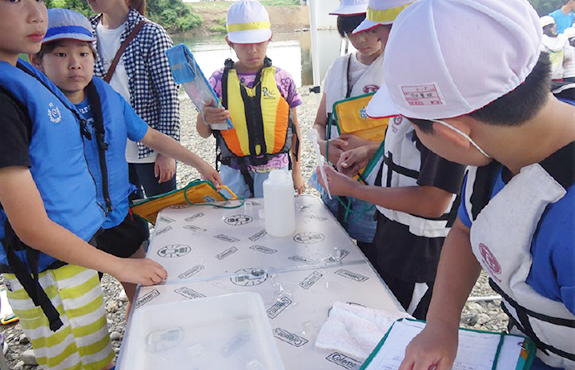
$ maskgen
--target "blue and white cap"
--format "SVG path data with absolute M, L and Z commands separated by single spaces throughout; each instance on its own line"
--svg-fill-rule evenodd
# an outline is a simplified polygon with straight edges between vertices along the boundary
M 88 19 L 83 15 L 73 10 L 58 8 L 53 8 L 48 10 L 48 30 L 42 43 L 45 44 L 56 40 L 69 39 L 91 42 L 96 41 L 96 39 L 92 33 L 91 29 L 91 25 Z

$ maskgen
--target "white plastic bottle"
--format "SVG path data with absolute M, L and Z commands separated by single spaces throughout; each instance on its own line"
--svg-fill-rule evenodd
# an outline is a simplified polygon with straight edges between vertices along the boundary
M 263 182 L 265 221 L 265 228 L 267 233 L 272 236 L 283 237 L 291 235 L 295 230 L 295 207 L 293 181 L 288 172 L 281 170 L 274 170 L 270 172 L 268 179 Z

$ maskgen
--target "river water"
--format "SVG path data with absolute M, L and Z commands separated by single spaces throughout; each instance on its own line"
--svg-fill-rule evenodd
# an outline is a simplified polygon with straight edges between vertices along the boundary
M 297 86 L 303 86 L 314 85 L 313 76 L 312 49 L 311 32 L 291 32 L 289 33 L 275 33 L 268 47 L 267 54 L 274 64 L 290 72 Z M 185 43 L 190 49 L 207 78 L 212 72 L 222 67 L 227 58 L 237 59 L 234 52 L 226 43 L 223 35 L 217 35 L 205 37 L 178 35 L 172 37 L 175 44 Z M 318 46 L 320 81 L 333 61 L 341 52 L 341 38 L 336 30 L 323 30 L 318 32 Z

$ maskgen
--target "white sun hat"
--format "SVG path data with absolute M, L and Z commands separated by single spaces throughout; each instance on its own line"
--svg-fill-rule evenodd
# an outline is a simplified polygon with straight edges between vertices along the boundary
M 244 44 L 261 43 L 270 40 L 272 36 L 271 25 L 268 12 L 265 8 L 259 1 L 251 0 L 243 0 L 233 3 L 227 12 L 227 22 L 228 40 L 233 43 Z
M 569 27 L 564 30 L 563 35 L 569 39 L 575 37 L 575 28 L 573 27 Z
M 91 42 L 96 41 L 96 39 L 92 33 L 91 29 L 91 25 L 88 19 L 81 14 L 73 10 L 57 8 L 48 9 L 48 29 L 42 43 L 45 44 L 56 40 L 69 39 Z
M 370 30 L 380 25 L 388 25 L 392 24 L 400 13 L 407 7 L 417 0 L 369 0 L 367 11 L 366 18 L 353 32 L 353 34 Z
M 513 90 L 525 81 L 539 60 L 542 32 L 538 15 L 527 0 L 420 0 L 401 13 L 394 24 L 386 46 L 383 71 L 386 78 L 385 83 L 373 97 L 366 111 L 370 117 L 388 117 L 400 114 L 407 117 L 423 119 L 441 119 L 461 116 L 476 111 Z
M 341 0 L 340 5 L 337 9 L 329 13 L 330 15 L 347 16 L 366 14 L 368 5 L 368 0 Z
M 540 18 L 540 23 L 542 28 L 549 25 L 554 24 L 556 23 L 554 18 L 550 16 L 544 16 Z

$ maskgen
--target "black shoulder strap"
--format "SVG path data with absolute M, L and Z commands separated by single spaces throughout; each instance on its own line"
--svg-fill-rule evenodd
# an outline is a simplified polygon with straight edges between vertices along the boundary
M 228 107 L 228 79 L 229 71 L 234 68 L 234 63 L 232 59 L 226 59 L 225 64 L 224 62 L 225 66 L 223 73 L 222 78 L 221 84 L 222 82 L 222 103 L 223 107 L 227 109 Z
M 353 87 L 351 83 L 351 72 L 350 74 L 351 68 L 351 60 L 354 54 L 350 53 L 348 58 L 347 60 L 347 64 L 346 83 L 347 89 L 345 99 L 349 98 L 351 95 Z
M 484 207 L 489 203 L 496 178 L 496 174 L 499 170 L 501 164 L 494 161 L 487 165 L 477 168 L 471 194 L 470 201 L 472 207 L 471 211 L 473 220 L 475 220 Z M 469 182 L 469 175 L 468 180 Z
M 540 163 L 541 166 L 563 187 L 567 189 L 575 183 L 575 142 L 571 142 L 571 143 L 562 148 Z
M 103 195 L 106 205 L 106 212 L 108 213 L 112 211 L 112 205 L 109 192 L 108 182 L 108 175 L 106 157 L 106 150 L 108 149 L 108 145 L 105 140 L 105 132 L 103 115 L 100 97 L 96 87 L 93 82 L 90 82 L 86 88 L 86 92 L 89 103 L 91 107 L 94 120 L 93 123 L 98 148 L 99 162 L 102 178 Z

